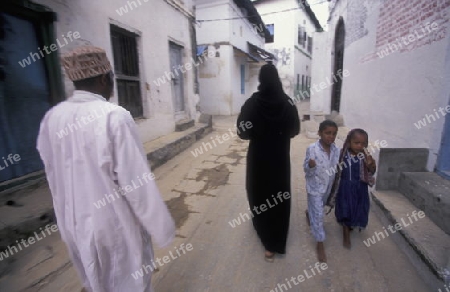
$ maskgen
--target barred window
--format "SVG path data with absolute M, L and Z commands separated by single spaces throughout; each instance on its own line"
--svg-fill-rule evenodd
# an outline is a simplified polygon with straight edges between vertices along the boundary
M 143 117 L 143 110 L 141 94 L 141 87 L 139 71 L 139 59 L 137 47 L 137 35 L 114 25 L 111 25 L 111 39 L 114 61 L 114 67 L 117 85 L 119 105 L 130 111 L 131 114 L 134 118 Z

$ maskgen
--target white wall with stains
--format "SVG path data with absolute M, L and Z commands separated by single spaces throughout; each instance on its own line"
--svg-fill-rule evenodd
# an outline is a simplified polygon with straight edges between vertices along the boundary
M 197 0 L 196 11 L 197 19 L 200 23 L 197 27 L 197 45 L 208 45 L 208 54 L 215 57 L 208 57 L 203 64 L 199 66 L 200 100 L 201 112 L 216 115 L 235 115 L 239 113 L 242 105 L 257 89 L 259 69 L 263 63 L 249 62 L 248 57 L 249 49 L 248 42 L 264 49 L 264 38 L 258 34 L 258 30 L 245 18 L 250 13 L 237 7 L 233 0 L 221 0 L 213 1 Z M 244 65 L 244 81 L 245 85 L 244 92 L 241 91 L 241 65 Z M 214 21 L 201 21 L 203 20 L 216 20 Z
M 322 78 L 321 74 L 330 75 L 332 69 L 334 34 L 337 23 L 341 16 L 344 20 L 346 31 L 344 61 L 344 68 L 351 74 L 344 79 L 341 98 L 341 110 L 346 126 L 350 128 L 359 127 L 366 129 L 373 140 L 386 140 L 390 148 L 429 148 L 430 152 L 428 170 L 434 169 L 439 151 L 445 118 L 438 110 L 449 105 L 450 47 L 450 1 L 424 0 L 416 1 L 417 7 L 398 6 L 401 1 L 364 1 L 362 7 L 359 0 L 341 0 L 331 2 L 335 7 L 331 15 L 327 40 L 323 42 L 329 46 L 327 50 L 316 49 L 313 68 L 324 67 L 323 71 L 316 71 L 315 76 L 316 80 Z M 330 112 L 331 91 L 325 91 L 312 97 L 311 110 Z M 427 116 L 435 115 L 439 116 L 419 129 L 414 125 Z M 421 27 L 434 22 L 436 28 L 424 34 Z M 389 21 L 395 21 L 397 25 L 391 25 Z
M 286 93 L 293 98 L 296 92 L 297 86 L 297 76 L 301 87 L 302 75 L 311 77 L 311 60 L 312 56 L 308 53 L 306 48 L 298 44 L 298 29 L 299 25 L 304 27 L 308 36 L 312 36 L 315 31 L 315 26 L 305 11 L 300 8 L 296 0 L 268 0 L 254 5 L 260 14 L 265 24 L 274 24 L 274 42 L 265 45 L 266 50 L 270 51 L 278 58 L 277 67 Z M 306 55 L 301 52 L 306 52 Z

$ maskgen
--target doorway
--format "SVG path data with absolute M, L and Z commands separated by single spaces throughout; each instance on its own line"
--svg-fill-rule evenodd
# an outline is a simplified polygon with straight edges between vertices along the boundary
M 57 56 L 49 54 L 44 58 L 40 56 L 37 48 L 43 46 L 42 37 L 39 33 L 39 24 L 33 20 L 33 15 L 27 17 L 16 12 L 16 6 L 7 6 L 7 12 L 0 12 L 0 51 L 2 52 L 0 70 L 0 158 L 2 158 L 0 166 L 0 182 L 11 180 L 43 169 L 43 165 L 36 147 L 36 141 L 41 120 L 52 104 L 51 97 L 52 93 L 51 82 L 49 76 L 49 64 L 52 57 Z M 14 162 L 4 163 L 3 158 L 16 155 L 21 158 Z
M 336 81 L 333 85 L 332 91 L 331 106 L 331 111 L 335 111 L 340 112 L 341 94 L 343 79 L 338 75 L 339 70 L 341 76 L 343 71 L 344 57 L 345 33 L 345 27 L 344 22 L 342 16 L 338 22 L 335 33 L 334 52 L 334 62 L 333 75 L 336 76 Z
M 447 179 L 450 179 L 450 114 L 447 114 L 446 117 L 440 149 L 436 168 L 438 174 L 439 174 Z
M 170 51 L 170 64 L 172 72 L 171 77 L 172 78 L 171 82 L 173 99 L 175 115 L 182 113 L 185 109 L 184 94 L 184 77 L 183 73 L 180 69 L 182 65 L 183 47 L 180 46 L 172 42 L 169 43 Z

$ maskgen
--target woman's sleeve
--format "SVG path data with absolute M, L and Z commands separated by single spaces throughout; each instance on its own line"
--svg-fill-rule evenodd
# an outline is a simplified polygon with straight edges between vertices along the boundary
M 252 135 L 251 136 L 252 132 L 253 125 L 250 117 L 251 111 L 249 104 L 247 100 L 241 108 L 241 111 L 238 117 L 236 126 L 237 128 L 237 133 L 240 138 L 246 140 L 250 140 Z
M 291 124 L 290 134 L 291 139 L 300 133 L 300 123 L 299 116 L 297 108 L 295 104 L 290 104 L 291 108 L 292 106 L 291 113 L 291 121 L 290 126 Z

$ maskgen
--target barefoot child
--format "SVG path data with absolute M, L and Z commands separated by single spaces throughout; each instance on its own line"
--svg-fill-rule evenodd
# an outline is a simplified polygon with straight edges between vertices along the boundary
M 337 220 L 343 227 L 343 246 L 351 249 L 350 232 L 353 228 L 357 228 L 361 229 L 367 227 L 370 203 L 368 190 L 368 186 L 373 186 L 375 181 L 373 175 L 376 170 L 376 164 L 374 160 L 367 150 L 368 142 L 368 136 L 367 132 L 361 129 L 354 129 L 348 134 L 339 158 L 339 168 L 330 198 L 326 205 L 333 206 L 335 197 L 335 213 Z
M 338 129 L 337 125 L 333 121 L 325 120 L 320 124 L 318 133 L 320 137 L 318 141 L 310 145 L 307 149 L 304 163 L 304 167 L 306 182 L 308 209 L 306 212 L 308 223 L 310 225 L 312 234 L 317 242 L 317 248 L 318 260 L 321 262 L 326 262 L 326 256 L 324 248 L 325 232 L 323 226 L 324 206 L 332 187 L 335 175 L 333 170 L 337 164 L 339 156 L 339 151 L 337 147 L 334 143 Z

